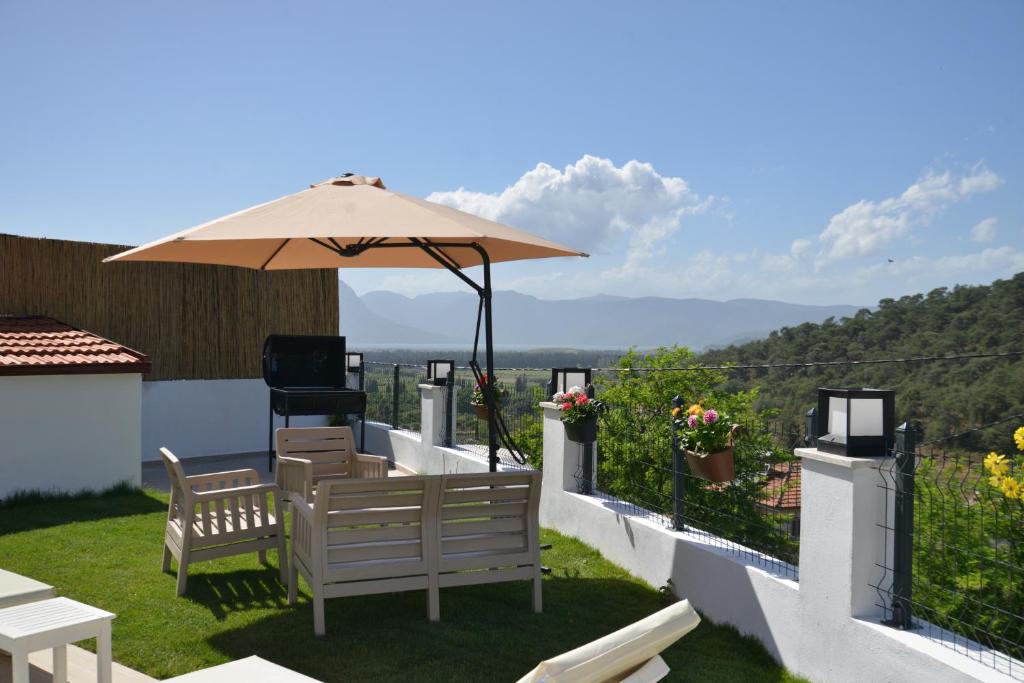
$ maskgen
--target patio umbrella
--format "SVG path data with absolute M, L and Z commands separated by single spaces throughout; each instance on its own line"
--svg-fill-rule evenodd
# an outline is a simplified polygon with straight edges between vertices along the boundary
M 306 190 L 246 209 L 110 257 L 104 261 L 151 261 L 230 265 L 266 270 L 372 267 L 448 269 L 479 294 L 478 318 L 471 365 L 479 381 L 483 378 L 477 360 L 481 323 L 483 327 L 487 374 L 483 387 L 489 410 L 489 467 L 496 470 L 499 435 L 513 447 L 496 407 L 494 388 L 491 263 L 560 256 L 582 256 L 586 254 L 502 224 L 386 188 L 380 178 L 347 174 L 312 185 Z M 475 281 L 463 272 L 464 267 L 483 266 L 482 284 Z

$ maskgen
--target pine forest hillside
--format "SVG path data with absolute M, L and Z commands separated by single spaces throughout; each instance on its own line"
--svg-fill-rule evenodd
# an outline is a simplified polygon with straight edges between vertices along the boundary
M 851 318 L 829 319 L 820 324 L 807 323 L 774 331 L 765 339 L 708 351 L 700 356 L 700 363 L 748 365 L 907 358 L 1024 351 L 1024 272 L 1006 280 L 998 280 L 987 286 L 959 286 L 879 302 L 877 310 L 861 310 Z M 815 403 L 817 387 L 873 387 L 897 390 L 897 421 L 915 420 L 924 427 L 926 440 L 937 439 L 1024 412 L 1024 355 L 1009 357 L 927 362 L 923 361 L 798 369 L 738 370 L 730 371 L 729 390 L 759 386 L 761 407 L 778 409 L 783 419 L 796 422 Z M 971 446 L 1010 449 L 1010 433 L 1017 424 L 1012 421 L 1003 428 L 982 433 Z

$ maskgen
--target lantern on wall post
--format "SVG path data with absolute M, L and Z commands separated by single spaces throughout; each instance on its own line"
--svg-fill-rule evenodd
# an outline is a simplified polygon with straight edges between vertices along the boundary
M 356 374 L 361 372 L 363 361 L 363 353 L 359 352 L 348 352 L 345 354 L 346 362 L 346 368 L 348 373 Z
M 449 374 L 454 373 L 455 365 L 454 360 L 429 360 L 427 363 L 427 383 L 436 386 L 446 386 Z
M 888 455 L 894 444 L 895 420 L 895 391 L 865 388 L 837 389 L 820 388 L 818 392 L 817 423 L 817 448 L 821 451 L 851 457 L 870 457 Z
M 552 371 L 551 379 L 548 385 L 548 400 L 556 393 L 564 393 L 573 386 L 577 386 L 587 392 L 588 396 L 593 397 L 593 392 L 588 390 L 591 386 L 591 380 L 592 372 L 590 368 L 553 368 Z

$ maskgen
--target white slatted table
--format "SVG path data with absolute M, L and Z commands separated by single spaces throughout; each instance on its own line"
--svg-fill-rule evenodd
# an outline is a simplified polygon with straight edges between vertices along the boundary
M 11 653 L 12 683 L 29 683 L 29 652 L 53 648 L 53 683 L 67 683 L 67 644 L 90 638 L 97 638 L 97 683 L 111 683 L 112 669 L 111 646 L 111 624 L 114 614 L 65 598 L 59 597 L 0 609 L 0 649 Z

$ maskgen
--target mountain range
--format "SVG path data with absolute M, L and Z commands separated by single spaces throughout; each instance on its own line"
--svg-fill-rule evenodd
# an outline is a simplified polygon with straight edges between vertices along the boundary
M 776 328 L 854 315 L 861 307 L 846 305 L 806 305 L 759 299 L 737 299 L 723 302 L 693 298 L 640 297 L 636 298 L 602 295 L 570 300 L 545 300 L 512 291 L 499 291 L 494 294 L 494 332 L 496 345 L 530 347 L 644 348 L 677 344 L 697 350 L 762 338 Z M 412 298 L 389 291 L 373 291 L 360 296 L 339 280 L 340 328 L 351 344 L 385 346 L 433 345 L 439 346 L 472 344 L 479 297 L 472 293 L 450 292 L 424 294 Z

